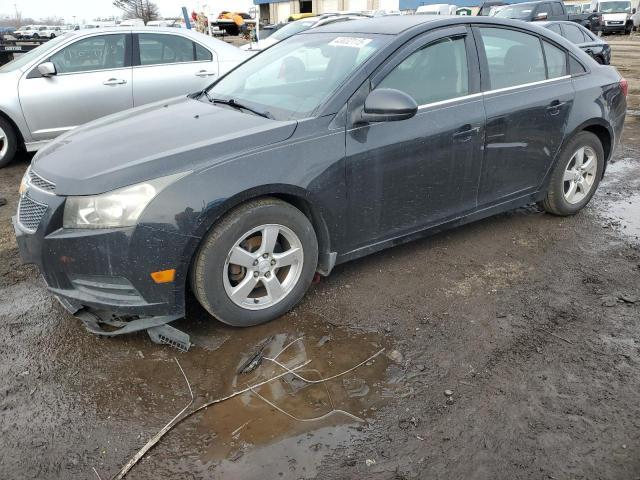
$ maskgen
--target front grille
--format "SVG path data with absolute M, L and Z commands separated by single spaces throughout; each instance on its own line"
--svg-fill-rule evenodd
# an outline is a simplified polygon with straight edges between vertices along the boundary
M 18 221 L 27 231 L 36 232 L 42 218 L 47 210 L 47 205 L 35 201 L 26 195 L 20 198 L 18 209 Z
M 31 170 L 30 169 L 29 176 L 29 183 L 35 187 L 41 190 L 52 193 L 55 191 L 55 184 L 41 177 Z

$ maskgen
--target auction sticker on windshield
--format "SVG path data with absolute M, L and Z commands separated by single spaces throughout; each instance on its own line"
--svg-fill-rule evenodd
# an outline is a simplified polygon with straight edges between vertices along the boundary
M 337 37 L 328 44 L 331 46 L 341 46 L 357 48 L 361 48 L 365 46 L 373 40 L 368 38 L 348 37 Z

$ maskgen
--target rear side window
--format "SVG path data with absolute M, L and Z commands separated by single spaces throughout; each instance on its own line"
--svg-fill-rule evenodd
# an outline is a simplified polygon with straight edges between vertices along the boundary
M 546 78 L 542 48 L 538 37 L 518 31 L 499 28 L 480 28 L 481 35 L 488 64 L 491 89 L 505 88 L 545 80 Z
M 467 59 L 464 38 L 446 38 L 420 49 L 409 56 L 392 70 L 380 83 L 376 88 L 391 88 L 400 90 L 408 94 L 420 105 L 446 100 L 463 96 L 469 93 Z
M 576 75 L 584 73 L 586 73 L 586 68 L 577 60 L 572 56 L 570 54 L 569 59 L 569 71 L 571 75 Z
M 565 34 L 564 36 L 571 42 L 576 44 L 583 43 L 587 40 L 578 26 L 571 25 L 566 23 L 563 27 Z
M 547 75 L 549 79 L 565 76 L 567 73 L 567 60 L 565 51 L 545 41 L 543 41 L 545 56 L 547 64 Z
M 164 34 L 151 34 L 143 33 L 138 35 L 140 62 L 141 65 L 151 65 L 181 63 L 206 60 L 211 60 L 212 56 L 210 52 L 200 45 L 195 43 L 189 39 L 178 35 Z
M 547 28 L 557 34 L 562 35 L 561 29 L 559 24 L 552 24 L 547 27 Z

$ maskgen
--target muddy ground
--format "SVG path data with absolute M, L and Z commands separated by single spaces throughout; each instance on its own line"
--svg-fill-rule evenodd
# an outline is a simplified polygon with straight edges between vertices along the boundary
M 277 360 L 291 366 L 312 360 L 300 373 L 311 380 L 325 378 L 348 369 L 384 348 L 386 352 L 348 374 L 325 383 L 308 385 L 288 376 L 196 414 L 172 430 L 127 476 L 132 479 L 180 478 L 269 479 L 275 478 L 464 479 L 640 479 L 640 118 L 630 114 L 623 141 L 594 200 L 580 215 L 562 219 L 524 208 L 338 267 L 331 276 L 312 288 L 301 305 L 291 313 L 267 325 L 242 330 L 226 327 L 210 319 L 193 303 L 181 326 L 191 333 L 196 344 L 187 354 L 151 343 L 144 334 L 114 339 L 95 338 L 55 303 L 33 268 L 21 266 L 10 224 L 16 205 L 18 181 L 29 162 L 28 156 L 0 172 L 0 196 L 10 200 L 0 214 L 0 478 L 78 479 L 111 477 L 142 445 L 190 401 L 189 390 L 174 358 L 180 362 L 194 391 L 194 407 L 283 372 L 267 359 L 250 374 L 235 375 L 247 353 L 266 338 L 273 337 L 265 355 L 272 357 L 292 340 L 297 340 Z M 614 60 L 631 81 L 631 109 L 639 109 L 640 45 L 627 40 L 614 47 Z M 366 420 L 363 424 L 340 412 L 316 422 L 300 421 L 325 415 L 336 408 Z

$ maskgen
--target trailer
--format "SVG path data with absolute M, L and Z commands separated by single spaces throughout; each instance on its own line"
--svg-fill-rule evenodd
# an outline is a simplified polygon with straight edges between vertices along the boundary
M 2 35 L 0 35 L 0 66 L 5 64 L 12 60 L 13 60 L 15 54 L 23 54 L 36 48 L 42 44 L 47 42 L 50 38 L 36 39 L 31 39 L 27 41 L 16 40 L 15 38 Z

